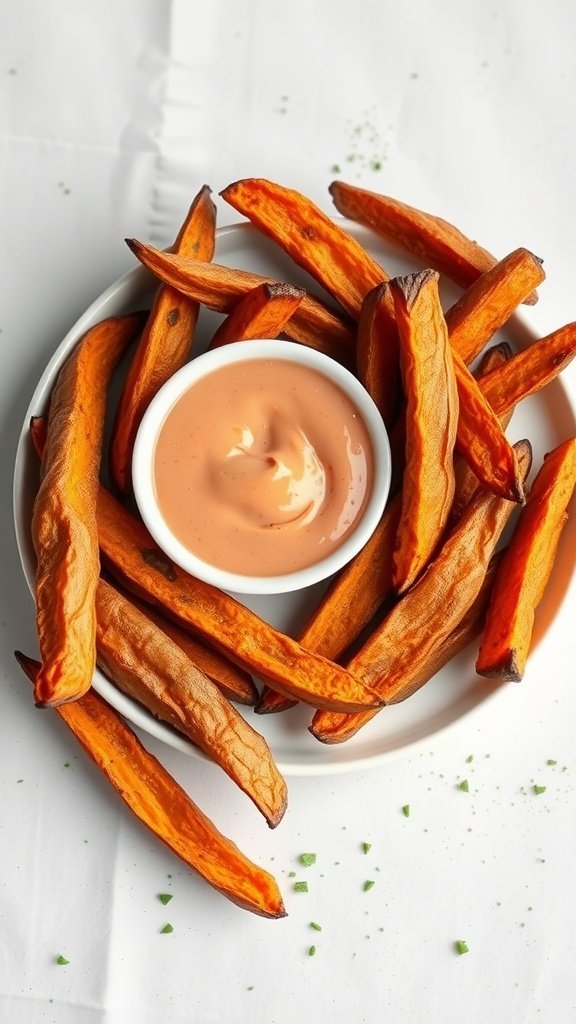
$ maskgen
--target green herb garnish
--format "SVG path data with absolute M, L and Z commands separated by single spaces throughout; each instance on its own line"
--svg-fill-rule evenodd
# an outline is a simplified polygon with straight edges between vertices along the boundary
M 469 791 L 469 784 L 467 779 L 461 781 L 458 785 L 458 789 L 461 791 L 468 793 Z
M 472 763 L 474 755 L 472 753 L 465 758 L 466 763 Z
M 295 882 L 293 887 L 295 892 L 308 892 L 308 881 L 299 881 Z
M 296 877 L 296 873 L 295 871 L 291 871 L 289 872 L 288 873 L 288 877 L 291 878 Z
M 549 766 L 553 766 L 557 764 L 557 760 L 553 759 L 548 759 L 545 763 Z
M 158 898 L 163 905 L 167 905 L 173 898 L 173 894 L 162 893 L 157 894 Z
M 365 855 L 368 854 L 372 847 L 372 844 L 367 842 L 363 842 L 362 845 L 362 850 Z
M 299 859 L 302 864 L 307 867 L 311 866 L 316 863 L 317 855 L 314 853 L 302 853 Z
M 322 931 L 322 929 L 321 925 L 316 922 L 312 921 L 311 923 L 310 921 L 310 926 L 313 930 L 318 931 Z
M 458 955 L 462 955 L 469 952 L 469 948 L 466 942 L 462 940 L 457 940 L 455 943 L 455 948 Z
M 168 934 L 173 932 L 174 930 L 173 926 L 169 923 L 166 923 L 161 930 L 160 934 Z
M 372 888 L 373 888 L 375 884 L 375 880 L 366 880 L 363 885 L 363 891 L 368 891 Z
M 403 815 L 408 818 L 410 815 L 410 806 L 411 805 L 407 804 L 402 806 L 402 811 Z
M 311 957 L 315 955 L 316 953 L 316 947 L 317 946 L 313 945 L 309 947 L 308 951 L 308 955 Z
M 535 795 L 539 795 L 543 794 L 546 790 L 547 787 L 545 786 L 535 784 L 533 787 L 533 791 Z
M 67 958 L 62 955 L 58 955 L 56 959 L 56 963 L 59 965 L 68 965 L 70 962 Z
M 332 165 L 331 170 L 332 173 L 340 174 L 341 173 L 341 169 L 340 165 L 336 163 Z

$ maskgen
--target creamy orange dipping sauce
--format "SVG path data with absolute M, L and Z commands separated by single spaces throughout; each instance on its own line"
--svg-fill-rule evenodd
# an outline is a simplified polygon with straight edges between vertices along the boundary
M 220 367 L 192 385 L 171 408 L 162 425 L 154 453 L 154 482 L 158 504 L 164 520 L 178 540 L 198 558 L 227 571 L 253 577 L 292 573 L 322 560 L 343 542 L 361 517 L 372 488 L 373 452 L 368 430 L 354 404 L 338 386 L 312 368 L 283 360 L 254 359 Z

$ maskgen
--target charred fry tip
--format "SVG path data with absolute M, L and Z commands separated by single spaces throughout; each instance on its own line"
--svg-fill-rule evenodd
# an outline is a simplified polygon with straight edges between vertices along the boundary
M 124 240 L 129 249 L 135 254 L 143 247 L 143 243 L 139 242 L 136 238 L 125 238 Z
M 264 289 L 265 293 L 269 298 L 273 298 L 283 296 L 294 298 L 304 298 L 306 294 L 305 289 L 295 286 L 285 282 L 271 282 L 265 282 Z
M 508 682 L 519 682 L 524 678 L 517 661 L 517 653 L 515 649 L 510 649 L 505 658 L 496 663 L 479 669 L 477 664 L 476 669 L 477 674 L 483 677 L 497 679 Z
M 408 309 L 410 309 L 417 297 L 420 290 L 429 280 L 434 279 L 438 282 L 439 276 L 438 272 L 432 269 L 425 269 L 417 273 L 394 278 L 390 283 L 403 297 L 407 305 Z
M 486 358 L 497 354 L 501 356 L 504 361 L 508 361 L 513 355 L 513 351 L 509 343 L 505 341 L 503 341 L 489 347 L 485 352 L 483 358 Z

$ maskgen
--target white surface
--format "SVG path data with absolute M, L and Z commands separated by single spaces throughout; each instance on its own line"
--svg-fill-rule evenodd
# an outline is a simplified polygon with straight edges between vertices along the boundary
M 306 191 L 330 211 L 326 187 L 338 162 L 344 176 L 446 215 L 499 255 L 523 243 L 544 257 L 548 276 L 533 316 L 543 333 L 574 318 L 573 244 L 576 186 L 573 111 L 576 77 L 572 51 L 576 16 L 570 3 L 473 5 L 447 0 L 410 4 L 246 0 L 191 5 L 183 0 L 125 0 L 123 4 L 28 0 L 5 10 L 0 45 L 2 160 L 1 442 L 2 472 L 1 672 L 3 681 L 0 850 L 0 1021 L 99 1024 L 358 1022 L 567 1022 L 576 1018 L 572 876 L 575 838 L 574 759 L 574 581 L 523 681 L 417 754 L 401 755 L 378 771 L 339 778 L 290 781 L 290 810 L 278 830 L 269 833 L 245 799 L 214 769 L 152 742 L 151 746 L 208 814 L 252 857 L 275 871 L 285 894 L 289 918 L 269 923 L 242 913 L 203 885 L 128 817 L 54 714 L 33 709 L 29 689 L 12 660 L 14 646 L 34 653 L 33 608 L 19 566 L 11 527 L 10 478 L 19 428 L 35 383 L 60 338 L 94 297 L 132 263 L 120 240 L 124 233 L 168 245 L 192 194 L 207 180 L 216 189 L 246 174 L 266 175 Z M 309 880 L 309 894 L 293 893 L 290 870 Z M 306 849 L 318 852 L 317 865 L 302 869 L 295 858 Z M 559 569 L 567 576 L 575 553 L 564 545 Z M 462 937 L 471 953 L 457 958 L 451 944 Z M 176 895 L 165 909 L 154 896 L 164 890 Z M 576 400 L 575 368 L 563 378 Z M 469 795 L 455 788 L 462 776 L 470 779 Z M 67 968 L 53 964 L 58 952 L 70 957 Z M 542 796 L 532 794 L 532 781 L 548 786 Z M 175 926 L 173 935 L 158 934 L 167 919 Z M 308 929 L 310 919 L 322 923 L 321 934 Z M 377 880 L 370 892 L 361 891 L 366 878 Z

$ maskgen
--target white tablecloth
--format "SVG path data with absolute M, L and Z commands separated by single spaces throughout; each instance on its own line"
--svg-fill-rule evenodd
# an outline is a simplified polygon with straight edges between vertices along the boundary
M 267 176 L 306 192 L 327 211 L 334 164 L 352 181 L 444 214 L 498 254 L 523 244 L 545 258 L 548 277 L 532 319 L 544 333 L 574 318 L 576 182 L 574 6 L 566 0 L 475 5 L 451 0 L 412 3 L 280 0 L 122 0 L 24 0 L 3 9 L 0 42 L 1 215 L 0 392 L 1 497 L 0 1020 L 5 1024 L 92 1024 L 390 1022 L 397 1024 L 501 1021 L 561 1024 L 576 1019 L 573 859 L 576 834 L 575 797 L 574 583 L 531 660 L 525 681 L 417 752 L 402 753 L 377 770 L 344 777 L 290 780 L 290 811 L 272 834 L 217 769 L 146 741 L 203 808 L 251 857 L 277 874 L 290 916 L 276 923 L 244 914 L 204 885 L 130 817 L 55 715 L 34 710 L 28 685 L 13 661 L 13 648 L 35 651 L 32 602 L 22 577 L 11 526 L 10 489 L 16 440 L 34 384 L 63 333 L 99 292 L 133 263 L 122 239 L 126 234 L 168 245 L 191 197 L 205 181 L 216 190 L 244 175 Z M 297 861 L 301 851 L 316 851 L 317 865 L 304 870 Z M 292 872 L 310 881 L 308 895 L 292 891 Z M 574 529 L 561 550 L 564 562 L 574 557 Z M 469 943 L 466 956 L 454 953 L 456 939 Z M 574 368 L 564 378 L 576 401 Z M 222 224 L 236 219 L 231 209 L 220 209 Z M 466 773 L 469 795 L 455 786 Z M 174 893 L 166 908 L 156 896 Z M 533 783 L 548 787 L 535 797 Z

